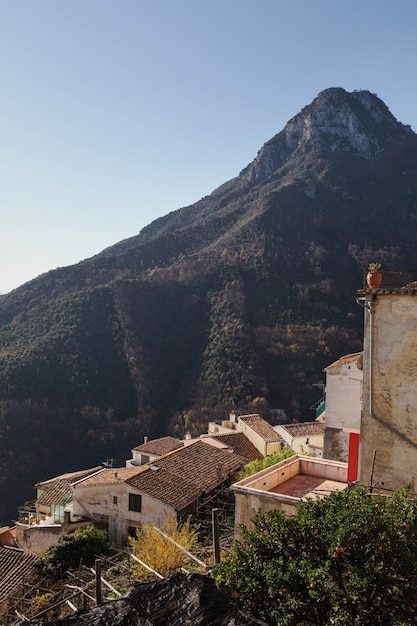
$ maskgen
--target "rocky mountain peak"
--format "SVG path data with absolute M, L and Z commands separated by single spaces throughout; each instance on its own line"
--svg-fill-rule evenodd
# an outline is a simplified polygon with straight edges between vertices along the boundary
M 282 131 L 263 146 L 255 159 L 241 174 L 251 182 L 258 182 L 278 170 L 293 158 L 297 158 L 304 154 L 315 152 L 349 152 L 363 158 L 375 158 L 385 149 L 386 145 L 396 137 L 402 137 L 412 132 L 410 127 L 405 126 L 396 120 L 387 107 L 376 95 L 368 91 L 355 91 L 350 93 L 341 88 L 329 88 L 319 93 L 312 103 L 305 107 L 287 123 Z

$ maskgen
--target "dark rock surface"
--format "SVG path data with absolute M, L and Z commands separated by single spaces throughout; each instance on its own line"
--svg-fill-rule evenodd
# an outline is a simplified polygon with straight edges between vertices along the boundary
M 66 619 L 44 622 L 25 622 L 30 626 L 48 625 L 53 626 L 188 626 L 267 626 L 264 622 L 249 617 L 240 612 L 231 601 L 220 589 L 215 581 L 207 576 L 198 575 L 175 574 L 161 581 L 146 583 L 134 586 L 122 598 L 107 603 L 86 612 L 78 613 Z

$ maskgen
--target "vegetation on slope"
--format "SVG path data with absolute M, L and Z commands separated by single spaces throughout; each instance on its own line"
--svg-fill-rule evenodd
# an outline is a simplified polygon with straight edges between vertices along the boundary
M 271 408 L 284 410 L 289 419 L 306 420 L 312 417 L 310 408 L 319 397 L 314 384 L 323 380 L 322 369 L 341 356 L 361 349 L 362 311 L 355 303 L 356 290 L 362 286 L 363 268 L 376 258 L 388 269 L 416 268 L 415 221 L 417 210 L 417 136 L 394 120 L 380 102 L 369 94 L 350 94 L 334 89 L 299 114 L 300 129 L 307 118 L 314 125 L 317 106 L 328 122 L 326 133 L 315 127 L 317 142 L 301 141 L 293 122 L 262 149 L 253 163 L 236 177 L 200 201 L 154 222 L 137 236 L 118 244 L 79 264 L 45 274 L 0 299 L 0 523 L 14 517 L 16 505 L 32 497 L 31 483 L 114 457 L 121 465 L 143 436 L 199 434 L 214 417 L 224 418 L 232 408 L 259 412 L 269 420 Z M 338 127 L 338 111 L 348 107 L 359 121 L 362 134 L 384 149 L 363 157 L 353 150 L 347 136 L 340 148 L 340 138 L 348 129 Z M 372 106 L 361 107 L 362 99 Z

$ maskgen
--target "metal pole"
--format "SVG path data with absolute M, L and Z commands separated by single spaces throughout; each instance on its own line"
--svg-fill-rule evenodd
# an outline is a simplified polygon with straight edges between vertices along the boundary
M 214 561 L 214 565 L 220 563 L 220 554 L 219 531 L 218 508 L 213 508 L 212 511 L 212 525 L 213 543 Z
M 95 563 L 95 572 L 96 578 L 95 582 L 96 592 L 96 602 L 97 606 L 101 604 L 102 604 L 102 600 L 101 579 L 101 560 L 96 558 Z

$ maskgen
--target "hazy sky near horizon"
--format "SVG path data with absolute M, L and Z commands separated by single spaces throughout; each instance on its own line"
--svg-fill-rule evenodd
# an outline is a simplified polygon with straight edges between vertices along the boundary
M 156 218 L 193 203 L 236 175 L 255 157 L 259 149 L 322 90 L 332 86 L 376 92 L 398 120 L 417 130 L 416 34 L 417 2 L 412 0 L 140 0 L 0 0 L 0 212 L 0 293 L 5 293 L 44 272 L 81 261 L 138 232 Z

